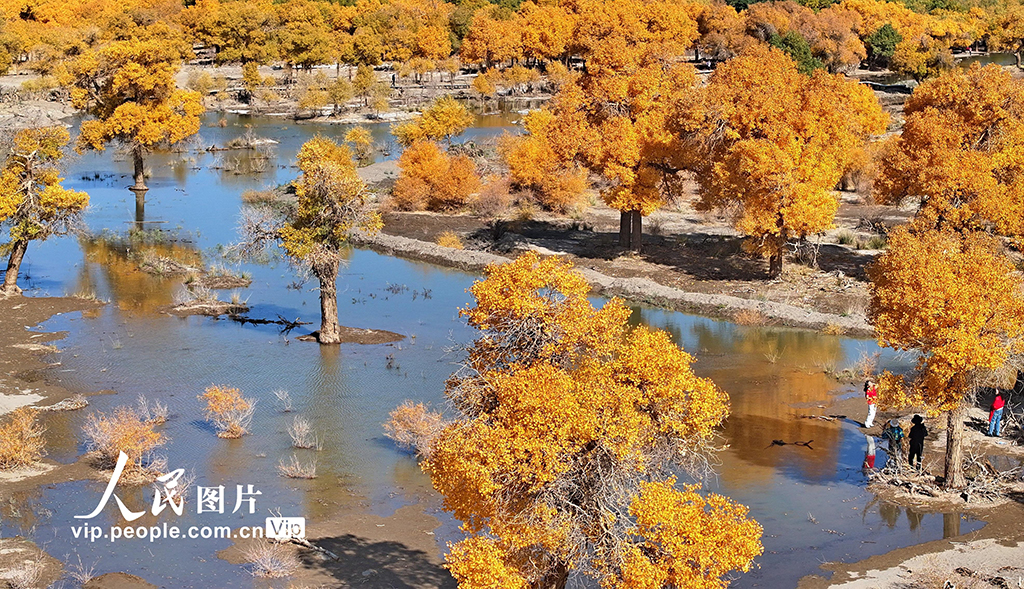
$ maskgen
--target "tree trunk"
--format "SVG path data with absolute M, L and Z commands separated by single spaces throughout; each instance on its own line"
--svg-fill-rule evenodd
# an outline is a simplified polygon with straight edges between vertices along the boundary
M 769 259 L 769 277 L 773 279 L 777 278 L 781 275 L 783 266 L 783 254 L 781 249 L 771 255 Z
M 630 250 L 637 253 L 640 253 L 642 249 L 642 215 L 640 211 L 636 210 L 631 212 L 632 219 L 631 224 L 631 229 Z
M 840 189 L 845 192 L 852 192 L 856 191 L 857 186 L 852 173 L 847 172 L 843 174 L 840 185 Z
M 564 563 L 558 562 L 542 579 L 532 584 L 532 589 L 565 589 L 568 579 L 569 569 Z
M 28 239 L 23 239 L 14 243 L 10 256 L 2 287 L 0 287 L 0 294 L 7 296 L 20 294 L 22 291 L 17 285 L 17 279 L 24 256 L 27 249 L 28 243 Z
M 340 344 L 336 284 L 339 264 L 336 258 L 333 262 L 328 262 L 318 265 L 314 270 L 320 284 L 321 327 L 319 333 L 318 340 L 320 344 Z
M 958 407 L 948 412 L 947 431 L 947 441 L 945 458 L 944 489 L 960 489 L 966 485 L 963 469 L 963 440 L 964 432 L 963 407 Z
M 632 232 L 631 225 L 631 212 L 623 211 L 620 214 L 619 243 L 620 247 L 628 248 L 630 244 L 631 232 Z
M 642 238 L 642 214 L 638 211 L 625 211 L 620 212 L 619 245 L 632 251 L 637 252 L 641 252 Z
M 134 179 L 135 183 L 131 190 L 144 191 L 148 189 L 145 183 L 144 172 L 144 164 L 142 147 L 136 147 L 133 149 L 134 169 Z

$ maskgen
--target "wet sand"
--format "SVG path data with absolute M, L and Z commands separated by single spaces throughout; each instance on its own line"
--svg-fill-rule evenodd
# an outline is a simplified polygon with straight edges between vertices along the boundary
M 56 379 L 46 374 L 46 369 L 55 365 L 42 359 L 44 355 L 56 352 L 56 348 L 46 343 L 65 338 L 66 332 L 46 333 L 29 331 L 55 315 L 97 309 L 101 305 L 94 301 L 76 298 L 40 297 L 16 297 L 0 298 L 0 382 L 0 416 L 24 405 L 51 405 L 74 394 L 56 383 Z

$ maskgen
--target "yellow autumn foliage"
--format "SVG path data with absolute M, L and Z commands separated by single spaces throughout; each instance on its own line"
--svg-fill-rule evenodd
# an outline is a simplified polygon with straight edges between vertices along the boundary
M 404 149 L 398 163 L 400 174 L 393 188 L 392 197 L 396 206 L 403 210 L 423 210 L 442 211 L 463 208 L 480 188 L 480 180 L 472 160 L 463 154 L 453 156 L 442 150 L 435 141 L 419 140 Z
M 692 374 L 692 357 L 680 349 L 663 330 L 628 326 L 629 309 L 616 298 L 597 310 L 588 301 L 589 285 L 567 260 L 527 253 L 511 263 L 487 267 L 486 278 L 470 287 L 476 303 L 461 312 L 482 335 L 469 349 L 464 369 L 448 379 L 446 394 L 459 416 L 433 438 L 424 466 L 448 508 L 462 522 L 468 538 L 451 546 L 446 565 L 463 588 L 562 586 L 570 575 L 589 574 L 605 587 L 724 587 L 726 572 L 748 570 L 754 557 L 761 553 L 761 527 L 747 516 L 746 508 L 717 495 L 702 496 L 694 486 L 677 489 L 668 468 L 706 469 L 716 429 L 728 415 L 728 396 L 710 381 Z M 620 521 L 614 513 L 630 515 Z
M 437 99 L 420 115 L 411 121 L 394 126 L 392 132 L 398 142 L 404 146 L 409 146 L 419 141 L 436 141 L 445 140 L 450 143 L 451 139 L 465 131 L 473 122 L 473 117 L 467 108 L 450 96 L 444 96 Z
M 1005 236 L 1018 237 L 1024 235 L 1024 82 L 995 64 L 981 68 L 975 64 L 969 69 L 956 70 L 918 86 L 905 105 L 906 123 L 900 136 L 893 138 L 881 163 L 881 174 L 876 183 L 876 196 L 881 203 L 896 205 L 911 199 L 921 204 L 914 223 L 919 227 L 959 230 L 990 230 Z
M 840 203 L 834 188 L 871 136 L 883 133 L 888 120 L 870 88 L 818 70 L 811 76 L 800 74 L 794 62 L 784 52 L 768 46 L 754 46 L 717 69 L 708 84 L 681 105 L 680 132 L 693 139 L 688 153 L 700 188 L 699 209 L 738 208 L 736 228 L 750 238 L 750 248 L 771 259 L 770 275 L 781 273 L 783 248 L 790 239 L 803 237 L 831 228 Z
M 981 232 L 963 234 L 950 231 L 914 231 L 902 226 L 890 232 L 888 248 L 869 269 L 872 299 L 869 314 L 881 345 L 904 351 L 916 350 L 919 355 L 915 374 L 909 384 L 896 377 L 885 376 L 879 402 L 889 407 L 926 406 L 937 412 L 949 411 L 958 407 L 986 375 L 1003 367 L 1010 357 L 1024 350 L 1024 300 L 1022 279 L 995 239 Z

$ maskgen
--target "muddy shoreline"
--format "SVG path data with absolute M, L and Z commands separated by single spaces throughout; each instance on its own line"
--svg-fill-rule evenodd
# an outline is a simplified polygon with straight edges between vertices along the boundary
M 99 302 L 70 297 L 15 297 L 0 298 L 0 394 L 0 416 L 24 405 L 51 405 L 75 395 L 47 373 L 47 369 L 59 364 L 45 361 L 44 356 L 58 351 L 49 343 L 66 337 L 66 332 L 47 333 L 29 330 L 57 315 L 95 310 L 101 306 Z
M 815 311 L 780 302 L 743 298 L 729 295 L 686 291 L 660 284 L 642 276 L 628 277 L 613 277 L 584 266 L 577 267 L 591 285 L 595 294 L 619 297 L 632 302 L 717 318 L 731 319 L 741 310 L 757 311 L 775 325 L 820 330 L 831 324 L 842 328 L 844 335 L 867 338 L 873 337 L 873 328 L 862 318 Z M 475 272 L 481 271 L 489 264 L 505 263 L 514 258 L 483 251 L 451 249 L 428 242 L 385 233 L 379 233 L 374 235 L 360 234 L 353 238 L 353 243 L 384 254 Z
M 879 489 L 873 484 L 871 489 L 885 499 L 902 506 L 927 511 L 950 509 L 963 512 L 985 522 L 985 526 L 975 531 L 946 538 L 900 548 L 855 562 L 826 562 L 821 565 L 822 574 L 808 575 L 800 580 L 797 589 L 824 589 L 841 587 L 847 589 L 871 589 L 879 587 L 941 587 L 946 580 L 956 583 L 982 582 L 968 587 L 997 586 L 983 580 L 1003 577 L 1014 587 L 1019 576 L 1024 578 L 1024 494 L 1015 492 L 1000 502 L 975 504 L 961 502 L 953 504 L 947 499 L 929 499 L 903 496 L 890 489 Z M 945 449 L 945 417 L 926 420 L 929 431 L 924 454 L 925 470 L 932 474 L 941 473 Z M 836 401 L 822 410 L 824 414 L 846 415 L 846 420 L 861 424 L 866 415 L 866 405 L 860 394 Z M 994 441 L 968 426 L 965 443 L 984 446 L 984 452 L 1020 456 L 1021 448 L 1011 445 L 988 447 Z M 889 418 L 904 418 L 913 411 L 889 412 L 880 411 L 872 428 L 860 430 L 878 439 L 882 437 L 882 426 Z M 985 413 L 978 408 L 968 411 L 968 420 L 976 413 Z M 968 571 L 975 574 L 971 576 L 959 574 Z

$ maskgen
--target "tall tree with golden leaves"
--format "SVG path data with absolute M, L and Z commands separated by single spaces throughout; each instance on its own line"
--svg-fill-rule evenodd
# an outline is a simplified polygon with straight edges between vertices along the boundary
M 781 273 L 785 247 L 790 241 L 831 228 L 840 202 L 834 188 L 871 136 L 883 133 L 888 119 L 869 88 L 819 70 L 809 77 L 798 72 L 796 65 L 782 50 L 756 45 L 718 68 L 707 84 L 680 105 L 679 134 L 689 142 L 684 151 L 700 187 L 699 209 L 732 208 L 738 211 L 735 227 L 748 237 L 748 248 L 769 258 L 769 276 L 776 277 Z
M 922 230 L 900 227 L 890 233 L 888 248 L 868 270 L 872 297 L 869 316 L 881 345 L 904 351 L 913 350 L 919 353 L 915 373 L 909 381 L 886 371 L 881 379 L 880 402 L 890 407 L 927 407 L 931 412 L 948 414 L 947 441 L 944 471 L 945 487 L 953 489 L 964 487 L 963 456 L 964 410 L 978 389 L 993 372 L 1003 368 L 1011 356 L 1024 352 L 1024 282 L 996 239 L 982 232 Z
M 89 201 L 87 193 L 63 188 L 57 164 L 62 158 L 70 137 L 66 129 L 59 127 L 21 130 L 12 137 L 0 176 L 0 224 L 9 227 L 9 243 L 0 244 L 0 252 L 9 253 L 9 260 L 0 293 L 5 296 L 21 293 L 16 280 L 30 240 L 44 240 L 53 235 L 66 235 L 76 228 Z
M 601 194 L 607 203 L 620 211 L 620 245 L 635 251 L 641 250 L 642 218 L 660 207 L 681 182 L 678 139 L 667 127 L 673 103 L 696 82 L 693 70 L 681 57 L 699 36 L 697 24 L 683 4 L 671 1 L 634 1 L 584 0 L 578 5 L 579 18 L 575 43 L 586 62 L 584 73 L 578 80 L 564 84 L 550 108 L 557 118 L 546 134 L 562 160 L 577 162 L 610 181 L 611 186 Z
M 116 142 L 129 150 L 134 163 L 134 192 L 143 199 L 146 191 L 144 157 L 150 150 L 178 143 L 196 134 L 200 127 L 200 116 L 204 111 L 201 96 L 196 92 L 176 88 L 174 77 L 186 55 L 191 55 L 191 48 L 180 36 L 161 23 L 148 27 L 144 37 L 114 41 L 94 50 L 87 51 L 66 64 L 59 76 L 65 84 L 72 86 L 72 105 L 95 117 L 82 123 L 76 145 L 79 150 L 88 149 L 103 150 L 109 142 Z
M 463 369 L 449 377 L 446 394 L 457 414 L 453 422 L 420 442 L 425 467 L 446 505 L 462 523 L 467 538 L 451 546 L 446 564 L 463 589 L 504 588 L 563 589 L 572 578 L 599 583 L 603 587 L 655 588 L 680 587 L 719 589 L 729 584 L 723 577 L 731 571 L 746 571 L 761 550 L 762 527 L 748 516 L 747 508 L 719 495 L 699 493 L 699 485 L 676 486 L 675 469 L 682 468 L 697 476 L 706 473 L 715 430 L 729 413 L 729 397 L 709 380 L 696 377 L 691 370 L 692 357 L 675 345 L 664 331 L 628 326 L 629 309 L 616 298 L 597 310 L 588 302 L 589 284 L 566 260 L 527 253 L 512 263 L 487 267 L 486 278 L 470 288 L 476 304 L 461 312 L 482 335 L 469 349 Z
M 321 344 L 340 344 L 337 299 L 337 278 L 342 254 L 351 234 L 356 230 L 377 231 L 383 226 L 380 216 L 368 208 L 365 186 L 359 177 L 349 148 L 318 135 L 305 143 L 298 152 L 297 158 L 301 176 L 294 183 L 298 201 L 282 210 L 271 208 L 254 209 L 246 212 L 241 227 L 243 242 L 236 247 L 244 257 L 255 255 L 271 243 L 277 243 L 292 261 L 302 269 L 310 272 L 320 283 L 321 327 L 317 335 Z
M 418 116 L 410 121 L 396 125 L 392 128 L 392 132 L 400 144 L 407 147 L 418 141 L 439 141 L 443 139 L 450 145 L 452 138 L 464 132 L 473 122 L 473 116 L 466 107 L 450 96 L 446 95 L 437 99 Z
M 881 163 L 881 175 L 875 184 L 876 198 L 883 204 L 896 205 L 912 199 L 920 204 L 915 222 L 918 227 L 958 230 L 990 230 L 1002 235 L 1020 238 L 1024 233 L 1024 119 L 1024 83 L 996 65 L 981 67 L 975 65 L 968 69 L 955 70 L 917 87 L 905 106 L 906 121 L 902 134 L 892 139 L 886 156 Z

